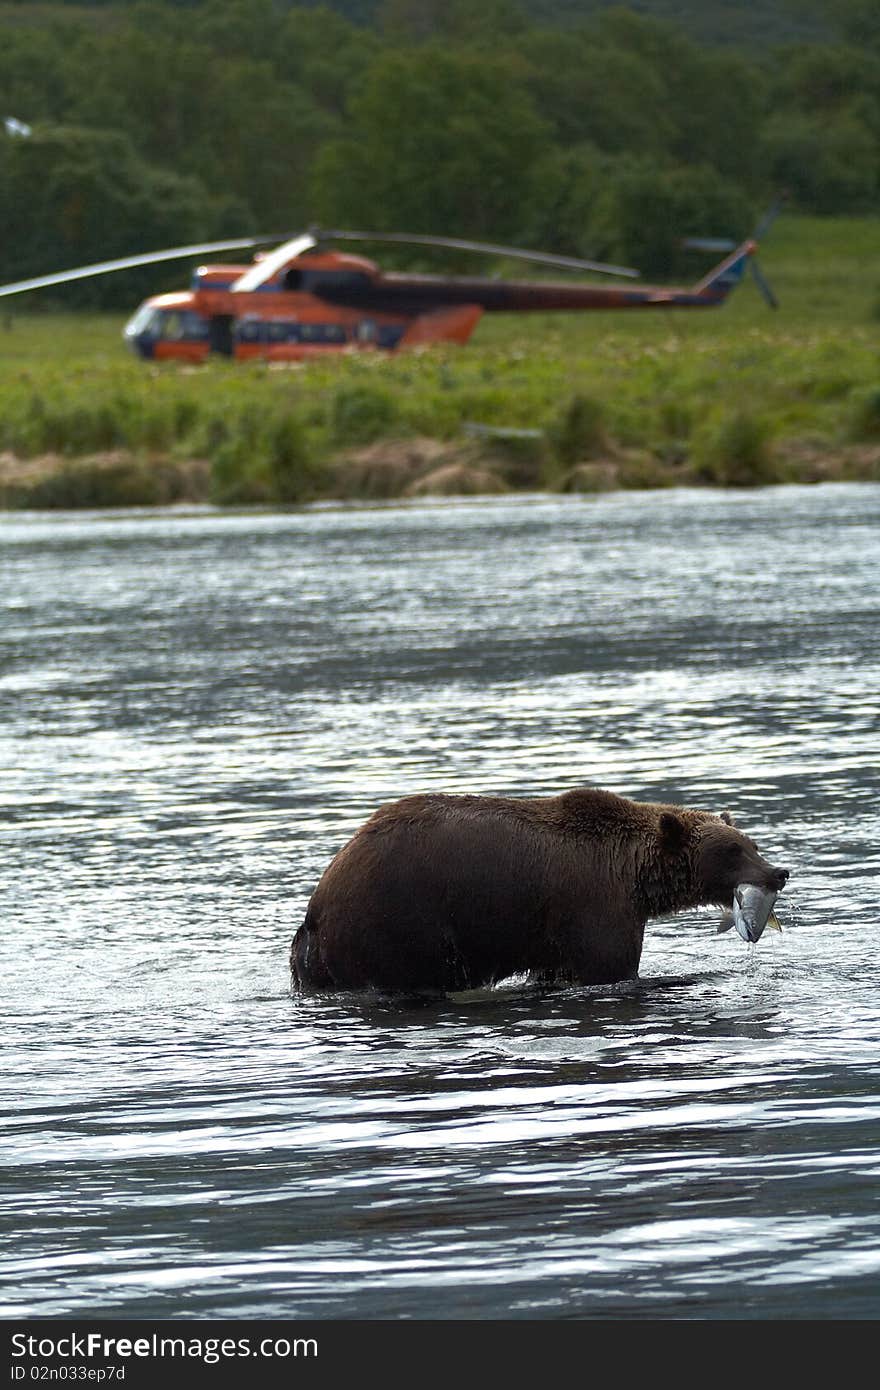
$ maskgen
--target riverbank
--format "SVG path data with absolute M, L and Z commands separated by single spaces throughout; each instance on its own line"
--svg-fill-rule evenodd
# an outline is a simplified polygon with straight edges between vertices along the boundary
M 877 286 L 865 286 L 863 265 L 872 263 L 880 221 L 781 218 L 760 258 L 783 306 L 772 314 L 748 280 L 722 309 L 711 311 L 485 317 L 468 348 L 442 347 L 397 356 L 359 353 L 294 364 L 232 364 L 221 360 L 198 368 L 143 363 L 127 355 L 120 340 L 121 319 L 31 313 L 8 318 L 0 332 L 0 507 L 160 505 L 182 501 L 237 506 L 530 490 L 585 492 L 680 485 L 727 486 L 880 478 L 880 390 Z
M 629 489 L 707 486 L 750 486 L 838 481 L 880 481 L 880 445 L 854 445 L 831 452 L 815 441 L 793 442 L 757 456 L 735 454 L 722 461 L 715 476 L 697 465 L 662 461 L 638 452 L 617 451 L 577 463 L 548 484 L 540 463 L 510 455 L 491 441 L 481 446 L 417 439 L 382 442 L 328 461 L 323 471 L 323 484 L 288 502 L 408 499 L 431 496 L 495 496 L 524 490 L 587 494 Z M 49 510 L 206 504 L 216 502 L 216 481 L 208 459 L 176 460 L 162 456 L 148 458 L 117 450 L 71 459 L 52 453 L 25 460 L 8 453 L 0 456 L 0 508 Z M 241 501 L 265 505 L 282 500 L 268 488 Z

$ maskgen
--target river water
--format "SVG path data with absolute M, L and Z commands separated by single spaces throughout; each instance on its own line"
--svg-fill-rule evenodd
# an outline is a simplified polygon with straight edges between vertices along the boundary
M 210 512 L 19 514 L 0 518 L 2 1033 L 3 1054 L 0 1309 L 5 1317 L 462 1318 L 876 1318 L 880 1312 L 880 999 L 877 942 L 880 727 L 880 486 L 829 485 L 735 493 L 699 491 L 329 507 L 243 516 Z M 639 983 L 538 992 L 521 980 L 427 1005 L 365 997 L 292 997 L 287 947 L 323 866 L 378 803 L 418 789 L 543 795 L 582 783 L 732 814 L 792 879 L 777 906 L 783 929 L 750 948 L 706 909 L 649 925 Z

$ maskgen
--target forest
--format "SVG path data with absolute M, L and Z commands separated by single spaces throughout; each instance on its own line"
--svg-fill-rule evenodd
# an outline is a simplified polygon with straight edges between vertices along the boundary
M 591 4 L 392 0 L 319 6 L 252 0 L 191 0 L 187 3 L 36 4 L 0 4 L 0 81 L 6 125 L 0 129 L 0 236 L 3 282 L 106 258 L 215 237 L 294 232 L 308 223 L 472 236 L 634 264 L 654 278 L 681 274 L 679 239 L 690 234 L 742 237 L 771 198 L 782 191 L 793 210 L 819 217 L 873 214 L 880 189 L 880 9 L 873 0 L 818 0 L 751 6 L 759 19 L 774 14 L 773 43 L 765 43 L 766 26 L 734 28 L 742 41 L 729 42 L 730 5 L 703 5 L 699 33 L 667 22 L 687 5 L 640 4 L 637 9 Z M 122 307 L 160 286 L 155 270 L 88 282 L 40 297 L 40 306 Z M 168 287 L 181 276 L 163 271 Z

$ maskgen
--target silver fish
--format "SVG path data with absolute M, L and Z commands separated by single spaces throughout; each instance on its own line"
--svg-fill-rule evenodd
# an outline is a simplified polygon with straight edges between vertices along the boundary
M 736 887 L 732 908 L 724 913 L 717 929 L 719 933 L 724 932 L 735 926 L 738 933 L 745 941 L 754 943 L 759 940 L 766 926 L 781 932 L 781 927 L 772 909 L 778 894 L 753 885 L 746 884 Z

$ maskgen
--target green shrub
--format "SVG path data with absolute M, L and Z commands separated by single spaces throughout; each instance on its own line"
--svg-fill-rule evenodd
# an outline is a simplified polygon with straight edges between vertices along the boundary
M 211 432 L 214 444 L 209 453 L 211 468 L 211 500 L 220 505 L 264 504 L 273 500 L 273 488 L 270 464 L 264 441 L 264 412 L 254 403 L 247 403 L 236 416 L 232 415 L 223 422 L 215 421 L 216 428 Z
M 736 487 L 758 486 L 778 480 L 769 445 L 769 428 L 766 421 L 744 410 L 738 410 L 733 413 L 710 418 L 694 439 L 692 458 L 695 476 L 701 481 L 721 486 Z
M 307 432 L 298 416 L 290 410 L 277 414 L 257 410 L 253 405 L 245 405 L 237 418 L 226 422 L 223 429 L 216 428 L 208 432 L 218 442 L 211 452 L 211 498 L 220 505 L 238 505 L 300 502 L 314 496 L 324 479 L 323 471 L 316 466 L 312 458 Z
M 498 470 L 506 484 L 515 488 L 535 488 L 540 486 L 548 464 L 548 447 L 544 433 L 531 434 L 525 433 L 519 434 L 508 433 L 490 434 L 483 438 L 479 438 L 478 453 L 480 460 Z
M 671 460 L 657 458 L 648 453 L 632 453 L 621 462 L 618 471 L 620 487 L 641 490 L 663 488 L 673 486 L 680 480 L 674 468 L 669 467 Z
M 271 423 L 266 432 L 265 450 L 268 463 L 268 472 L 275 498 L 281 502 L 296 503 L 313 496 L 321 480 L 322 472 L 314 466 L 310 454 L 306 433 L 299 419 L 292 413 L 286 413 Z
M 614 490 L 619 486 L 618 470 L 615 464 L 604 462 L 578 463 L 559 480 L 559 489 L 564 492 L 583 493 L 596 493 Z
M 222 505 L 266 504 L 273 500 L 273 489 L 269 463 L 264 453 L 254 443 L 237 434 L 220 445 L 211 459 L 211 478 L 210 495 L 212 502 Z
M 880 386 L 852 393 L 849 426 L 850 436 L 857 441 L 872 441 L 880 439 Z
M 193 399 L 185 398 L 178 398 L 172 405 L 172 416 L 174 437 L 179 438 L 192 434 L 197 426 L 201 412 L 199 402 Z
M 330 410 L 330 421 L 334 438 L 339 445 L 369 443 L 390 432 L 396 421 L 398 414 L 395 402 L 390 393 L 380 387 L 362 384 L 338 387 L 332 398 Z
M 592 398 L 581 394 L 576 394 L 567 404 L 550 427 L 548 435 L 556 456 L 562 463 L 571 465 L 607 451 L 608 441 L 603 422 L 603 410 L 601 404 Z

